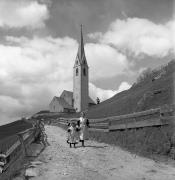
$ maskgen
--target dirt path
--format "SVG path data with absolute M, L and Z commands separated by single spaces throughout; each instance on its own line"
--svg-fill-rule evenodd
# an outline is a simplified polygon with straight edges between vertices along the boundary
M 104 179 L 113 180 L 175 180 L 175 166 L 166 165 L 161 163 L 157 163 L 149 159 L 138 157 L 120 149 L 119 147 L 113 147 L 109 145 L 92 141 L 86 141 L 86 147 L 84 148 L 78 145 L 77 148 L 69 148 L 66 142 L 66 134 L 64 130 L 58 127 L 50 126 L 46 126 L 46 131 L 48 135 L 48 139 L 50 144 L 40 155 L 37 159 L 43 162 L 42 164 L 37 166 L 36 170 L 40 174 L 36 177 L 30 179 L 35 180 L 106 180 Z

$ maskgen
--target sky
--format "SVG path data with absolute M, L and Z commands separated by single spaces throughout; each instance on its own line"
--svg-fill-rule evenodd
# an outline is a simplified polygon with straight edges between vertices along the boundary
M 83 24 L 83 30 L 85 46 L 85 51 L 90 73 L 89 92 L 91 97 L 95 100 L 97 96 L 103 101 L 111 97 L 117 93 L 130 88 L 140 74 L 149 67 L 154 68 L 161 66 L 174 58 L 175 48 L 175 22 L 174 9 L 175 5 L 173 0 L 71 0 L 0 0 L 0 105 L 0 125 L 17 119 L 23 116 L 29 116 L 41 110 L 47 110 L 50 102 L 53 96 L 59 96 L 64 89 L 72 91 L 73 66 L 78 48 L 78 44 L 80 36 L 80 25 Z

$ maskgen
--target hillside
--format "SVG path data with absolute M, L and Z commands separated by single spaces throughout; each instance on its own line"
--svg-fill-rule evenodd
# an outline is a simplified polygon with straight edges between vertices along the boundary
M 123 91 L 115 95 L 111 98 L 105 101 L 104 101 L 97 105 L 91 107 L 87 113 L 87 118 L 100 118 L 112 116 L 122 115 L 145 110 L 162 106 L 166 104 L 173 104 L 173 95 L 174 91 L 173 82 L 175 78 L 175 60 L 171 60 L 168 64 L 153 70 L 143 78 L 143 76 L 139 82 L 133 84 L 133 85 L 129 90 Z M 70 114 L 64 113 L 47 113 L 49 112 L 43 113 L 42 112 L 34 115 L 35 117 L 46 118 L 46 119 L 62 117 L 79 117 L 80 113 L 74 113 Z
M 28 122 L 27 122 L 24 120 L 19 120 L 14 122 L 1 126 L 0 127 L 0 140 L 2 140 L 4 138 L 12 136 L 20 132 L 32 127 L 32 124 Z
M 91 108 L 88 112 L 88 117 L 91 118 L 96 118 L 112 116 L 126 114 L 134 112 L 141 111 L 148 109 L 155 108 L 161 106 L 165 104 L 173 104 L 173 94 L 174 90 L 173 83 L 173 76 L 175 69 L 175 61 L 173 60 L 166 65 L 158 69 L 152 70 L 151 74 L 138 83 L 133 85 L 130 89 L 117 94 L 111 98 Z

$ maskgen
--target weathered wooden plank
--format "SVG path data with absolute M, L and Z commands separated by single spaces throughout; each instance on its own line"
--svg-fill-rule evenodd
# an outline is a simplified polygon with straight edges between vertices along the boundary
M 19 139 L 18 141 L 17 141 L 5 152 L 6 156 L 8 156 L 21 144 Z M 24 132 L 18 133 L 20 134 L 24 133 L 23 136 L 23 140 L 25 141 L 29 136 L 33 136 L 31 129 L 27 130 L 29 131 L 25 130 Z
M 109 129 L 103 129 L 93 128 L 89 128 L 89 132 L 90 131 L 103 132 L 109 132 Z
M 135 113 L 133 113 L 124 115 L 109 117 L 108 119 L 111 121 L 119 120 L 123 119 L 134 118 L 138 117 L 151 115 L 156 113 L 160 113 L 160 108 L 155 108 L 157 109 L 152 109 L 148 110 Z
M 91 122 L 88 124 L 93 125 L 106 126 L 108 126 L 109 123 L 96 123 L 98 122 L 94 123 Z
M 159 116 L 160 112 L 160 108 L 154 108 L 156 109 L 152 109 L 144 111 L 134 113 L 117 116 L 113 116 L 104 118 L 93 119 L 89 119 L 90 122 L 98 123 L 99 122 L 104 122 L 113 121 L 120 120 L 124 119 L 135 118 L 143 116 L 147 116 L 149 115 L 156 114 L 156 112 Z
M 98 119 L 90 119 L 88 120 L 92 123 L 99 123 L 108 122 L 108 119 L 110 118 L 102 118 Z
M 106 129 L 108 128 L 108 125 L 102 125 L 98 124 L 100 125 L 96 124 L 92 124 L 91 123 L 90 128 L 92 127 L 93 128 Z
M 5 153 L 6 156 L 8 156 L 21 144 L 19 140 L 13 144 Z
M 119 120 L 111 120 L 109 121 L 109 125 L 114 125 L 126 123 L 132 123 L 136 122 L 145 121 L 147 120 L 148 121 L 151 119 L 160 118 L 160 114 L 156 114 L 158 113 L 155 114 L 142 116 L 138 117 L 124 118 L 123 118 Z
M 117 130 L 124 129 L 137 128 L 142 127 L 155 126 L 164 125 L 169 123 L 167 121 L 163 122 L 162 122 L 160 118 L 155 118 L 153 119 L 147 120 L 136 122 L 128 123 L 124 123 L 116 125 L 111 125 L 109 126 L 109 130 Z

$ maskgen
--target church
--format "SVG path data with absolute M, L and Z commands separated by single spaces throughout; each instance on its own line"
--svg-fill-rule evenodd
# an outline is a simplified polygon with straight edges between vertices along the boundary
M 64 90 L 60 96 L 61 97 L 54 96 L 52 100 L 49 105 L 49 108 L 50 112 L 64 112 L 66 113 L 79 112 L 87 110 L 90 106 L 95 105 L 95 103 L 89 96 L 89 69 L 85 54 L 83 38 L 82 25 L 81 26 L 81 35 L 78 50 L 73 69 L 73 92 L 65 90 Z

